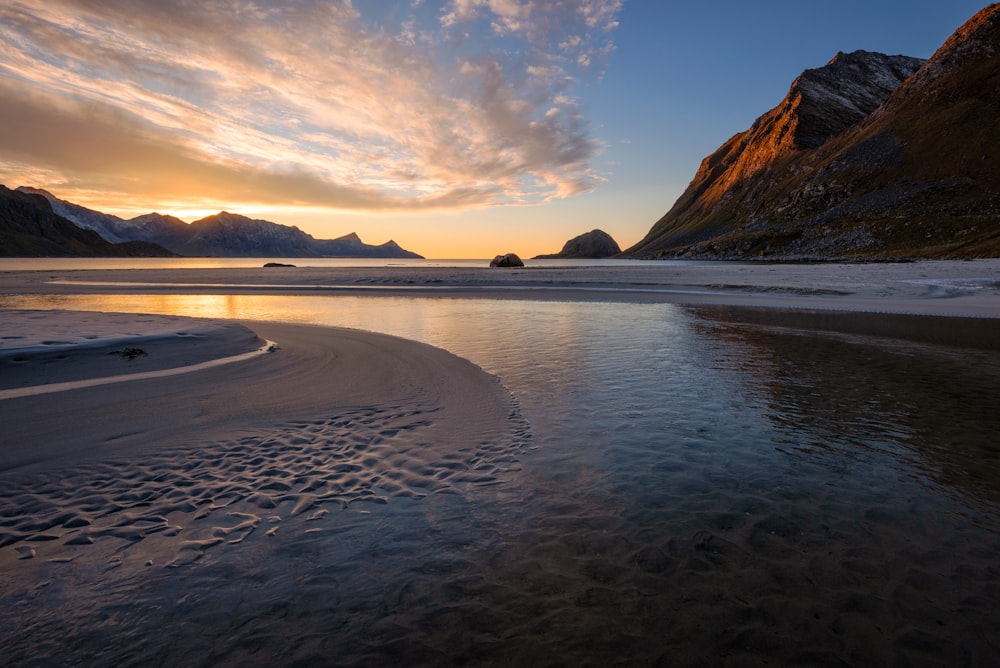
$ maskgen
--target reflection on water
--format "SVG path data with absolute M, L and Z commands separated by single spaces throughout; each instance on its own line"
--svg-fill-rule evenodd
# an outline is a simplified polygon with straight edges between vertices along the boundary
M 241 268 L 260 268 L 267 258 L 174 257 L 170 258 L 85 258 L 73 257 L 15 258 L 1 257 L 0 262 L 0 271 L 35 271 L 161 269 Z M 490 259 L 415 259 L 393 258 L 280 258 L 281 262 L 293 264 L 299 267 L 418 267 L 422 268 L 443 267 L 455 267 L 482 268 L 488 267 Z M 527 267 L 604 267 L 641 266 L 648 263 L 640 260 L 608 259 L 576 259 L 536 260 L 530 259 L 525 261 Z M 662 260 L 661 265 L 704 265 L 704 261 Z
M 1000 454 L 996 434 L 1000 432 L 1000 414 L 995 409 L 997 378 L 997 352 L 909 343 L 897 340 L 876 347 L 869 338 L 831 333 L 824 335 L 781 327 L 781 316 L 775 316 L 771 327 L 745 323 L 739 309 L 707 308 L 698 311 L 712 324 L 704 330 L 737 346 L 728 355 L 742 357 L 741 369 L 765 401 L 765 412 L 780 433 L 788 433 L 786 441 L 808 456 L 830 455 L 869 466 L 877 458 L 887 467 L 903 470 L 917 469 L 936 482 L 974 499 L 1000 503 Z M 854 316 L 846 314 L 840 317 L 849 322 Z M 803 425 L 809 425 L 809 431 L 803 436 Z
M 155 596 L 124 585 L 103 603 L 137 608 L 136 622 L 115 624 L 115 633 L 143 635 L 182 619 L 226 661 L 337 656 L 338 663 L 715 664 L 994 664 L 1000 657 L 993 629 L 1000 610 L 1000 446 L 1000 420 L 993 404 L 1000 391 L 1000 354 L 746 323 L 735 311 L 656 305 L 397 298 L 155 295 L 3 298 L 0 307 L 110 310 L 315 323 L 388 332 L 446 348 L 497 374 L 519 399 L 537 446 L 500 485 L 477 490 L 466 498 L 433 498 L 389 504 L 363 516 L 346 511 L 330 517 L 340 524 L 335 541 L 313 539 L 282 551 L 230 557 L 178 573 L 147 574 L 143 587 L 180 587 L 204 593 L 165 613 Z M 143 645 L 146 658 L 210 663 L 179 631 Z

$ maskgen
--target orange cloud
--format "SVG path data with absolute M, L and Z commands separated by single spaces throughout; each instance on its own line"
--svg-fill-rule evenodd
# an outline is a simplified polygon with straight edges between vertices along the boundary
M 232 2 L 222 11 L 213 3 L 152 0 L 45 0 L 0 6 L 0 177 L 17 186 L 18 176 L 41 170 L 58 177 L 66 187 L 193 203 L 203 200 L 320 206 L 348 210 L 411 210 L 535 203 L 590 190 L 601 180 L 589 164 L 600 149 L 572 96 L 580 54 L 608 48 L 604 34 L 621 5 L 619 0 L 540 3 L 502 0 L 456 2 L 446 20 L 420 25 L 415 14 L 394 29 L 368 21 L 348 3 L 309 1 L 292 3 Z M 532 63 L 511 63 L 484 38 L 479 45 L 454 40 L 448 31 L 482 11 L 503 22 L 505 32 L 525 32 Z

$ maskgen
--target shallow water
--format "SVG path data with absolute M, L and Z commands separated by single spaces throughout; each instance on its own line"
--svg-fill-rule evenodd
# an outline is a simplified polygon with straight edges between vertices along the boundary
M 219 268 L 260 268 L 269 258 L 252 257 L 244 258 L 182 257 L 170 258 L 89 258 L 67 257 L 17 258 L 1 257 L 0 262 L 0 271 L 51 271 L 111 269 L 180 269 Z M 417 259 L 395 258 L 277 258 L 282 264 L 292 264 L 298 267 L 415 267 L 423 268 L 440 267 L 476 268 L 488 267 L 491 258 L 477 259 Z M 604 258 L 600 259 L 525 259 L 526 267 L 620 267 L 649 265 L 648 261 Z M 706 264 L 706 261 L 688 260 L 661 260 L 656 264 L 677 266 Z M 731 263 L 715 261 L 715 265 Z
M 531 429 L 531 443 L 500 478 L 462 486 L 459 492 L 332 508 L 295 539 L 268 540 L 261 530 L 179 569 L 120 568 L 59 574 L 40 565 L 36 589 L 7 596 L 0 647 L 16 664 L 32 661 L 212 665 L 220 663 L 625 665 L 886 664 L 994 665 L 1000 657 L 994 622 L 1000 615 L 1000 428 L 1000 353 L 744 323 L 737 310 L 636 304 L 404 298 L 140 295 L 2 298 L 0 307 L 89 309 L 307 322 L 387 332 L 443 347 L 498 375 L 515 396 Z

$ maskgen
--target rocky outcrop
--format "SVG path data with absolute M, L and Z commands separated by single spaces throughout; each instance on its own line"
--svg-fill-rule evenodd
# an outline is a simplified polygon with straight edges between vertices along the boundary
M 989 151 L 1000 142 L 1000 88 L 995 79 L 1000 63 L 1000 5 L 991 5 L 969 20 L 926 64 L 916 59 L 863 52 L 839 54 L 824 67 L 804 72 L 794 83 L 784 101 L 705 159 L 687 190 L 639 243 L 625 252 L 630 257 L 766 258 L 893 257 L 968 257 L 1000 254 L 1000 170 Z
M 536 259 L 569 259 L 576 258 L 593 259 L 610 257 L 621 253 L 621 249 L 610 235 L 598 228 L 571 239 L 565 243 L 561 251 L 557 254 L 539 255 Z
M 507 253 L 502 255 L 498 255 L 491 260 L 489 266 L 493 268 L 523 267 L 525 265 L 516 253 Z

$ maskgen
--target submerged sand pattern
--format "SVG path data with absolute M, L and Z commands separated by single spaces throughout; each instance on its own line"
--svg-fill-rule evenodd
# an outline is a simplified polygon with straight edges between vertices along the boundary
M 6 484 L 0 496 L 0 550 L 19 559 L 71 560 L 99 541 L 114 539 L 116 562 L 130 559 L 141 541 L 157 536 L 156 548 L 140 550 L 143 564 L 176 566 L 199 559 L 209 548 L 240 543 L 258 529 L 270 535 L 285 529 L 285 520 L 301 516 L 313 521 L 356 502 L 386 503 L 392 497 L 422 498 L 431 494 L 462 494 L 466 486 L 492 484 L 517 464 L 517 454 L 529 441 L 528 427 L 511 406 L 512 434 L 453 448 L 442 448 L 424 437 L 436 419 L 437 408 L 429 403 L 352 410 L 326 419 L 293 423 L 278 431 L 149 455 L 141 461 L 119 460 L 31 476 L 15 484 Z
M 100 447 L 128 445 L 102 461 L 60 465 L 81 487 L 98 478 L 130 504 L 84 526 L 33 529 L 53 540 L 22 539 L 0 548 L 3 571 L 20 579 L 3 582 L 2 655 L 10 664 L 167 665 L 539 665 L 996 665 L 1000 652 L 994 631 L 999 606 L 996 414 L 992 401 L 1000 387 L 1000 361 L 992 345 L 981 351 L 902 345 L 890 338 L 868 340 L 874 317 L 853 321 L 841 336 L 822 335 L 827 316 L 640 307 L 622 304 L 483 303 L 474 308 L 463 302 L 407 309 L 386 301 L 371 319 L 342 322 L 371 329 L 394 317 L 413 327 L 391 331 L 453 349 L 498 374 L 515 392 L 532 427 L 531 454 L 500 468 L 502 484 L 464 479 L 517 451 L 478 455 L 503 432 L 519 438 L 506 403 L 500 420 L 464 420 L 492 407 L 468 400 L 455 412 L 454 390 L 424 403 L 432 364 L 415 377 L 381 365 L 396 347 L 368 356 L 360 346 L 346 354 L 377 376 L 410 379 L 379 395 L 354 385 L 338 396 L 330 366 L 290 346 L 257 362 L 279 388 L 324 388 L 321 403 L 298 391 L 292 398 L 302 413 L 279 422 L 260 419 L 282 397 L 271 387 L 254 391 L 272 395 L 235 421 L 208 399 L 196 403 L 217 431 L 173 452 L 141 447 L 166 433 L 146 424 L 144 434 L 110 429 Z M 306 470 L 334 464 L 302 454 L 302 470 L 280 450 L 347 450 L 359 463 L 384 446 L 404 447 L 433 446 L 403 463 L 405 481 L 375 469 L 324 473 L 322 500 L 293 514 L 298 502 L 316 495 Z M 112 477 L 134 474 L 133 487 L 171 486 L 171 501 L 198 493 L 195 509 L 152 513 L 160 498 L 125 498 L 134 491 Z M 135 540 L 92 533 L 121 521 L 155 528 Z M 464 324 L 456 346 L 426 334 L 432 322 L 454 326 Z M 25 462 L 17 481 L 29 476 L 62 490 L 58 479 Z M 345 507 L 333 492 L 353 476 L 361 481 Z M 407 482 L 414 476 L 435 481 L 440 473 L 447 483 L 437 491 Z M 440 455 L 466 448 L 463 469 Z M 245 295 L 259 314 L 274 305 L 256 295 Z M 232 367 L 212 377 L 247 384 Z M 459 364 L 435 378 L 466 378 Z M 55 519 L 60 498 L 38 512 Z M 329 310 L 347 311 L 348 301 L 330 300 Z M 94 543 L 64 546 L 77 535 Z M 373 438 L 358 449 L 351 435 Z M 260 334 L 283 342 L 284 331 Z M 386 478 L 404 491 L 386 491 Z M 337 420 L 353 420 L 341 434 Z

